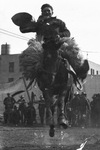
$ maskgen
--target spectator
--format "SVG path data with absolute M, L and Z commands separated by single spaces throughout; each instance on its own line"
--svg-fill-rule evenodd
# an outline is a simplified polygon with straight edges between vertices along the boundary
M 40 102 L 38 107 L 40 119 L 41 124 L 44 124 L 44 120 L 45 110 L 45 103 L 44 99 L 42 95 L 40 95 Z
M 12 117 L 12 123 L 17 126 L 20 122 L 20 113 L 16 105 L 15 105 L 13 110 Z
M 15 103 L 15 99 L 9 94 L 11 93 L 7 93 L 7 98 L 6 96 L 3 102 L 5 106 L 4 117 L 4 123 L 11 123 L 11 122 L 12 116 L 11 118 L 12 114 L 12 110 Z
M 31 100 L 28 104 L 27 111 L 27 125 L 31 126 L 32 125 L 34 124 L 32 123 L 36 123 L 36 111 L 34 105 L 33 107 L 33 102 Z
M 21 123 L 24 124 L 26 123 L 26 103 L 24 98 L 25 97 L 21 95 L 19 100 L 20 104 L 19 102 L 19 108 L 21 120 Z

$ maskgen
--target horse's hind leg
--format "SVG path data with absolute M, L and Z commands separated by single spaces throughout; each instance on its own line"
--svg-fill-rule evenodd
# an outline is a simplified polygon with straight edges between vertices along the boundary
M 49 94 L 48 90 L 45 90 L 44 97 L 45 97 L 46 111 L 46 118 L 48 119 L 46 119 L 49 126 L 50 127 L 49 134 L 50 137 L 53 137 L 55 133 L 54 119 L 53 117 L 54 117 L 51 107 L 52 103 L 51 105 L 52 101 L 51 100 L 52 98 Z
M 68 121 L 66 118 L 65 113 L 65 103 L 64 96 L 60 96 L 58 102 L 59 114 L 58 121 L 59 125 L 60 125 L 65 129 L 69 126 Z

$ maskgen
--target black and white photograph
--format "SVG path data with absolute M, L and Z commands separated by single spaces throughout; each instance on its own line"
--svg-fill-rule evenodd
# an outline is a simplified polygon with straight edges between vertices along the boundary
M 99 43 L 100 35 L 100 11 L 99 0 L 53 0 L 0 0 L 0 52 L 0 150 L 100 150 L 100 41 Z

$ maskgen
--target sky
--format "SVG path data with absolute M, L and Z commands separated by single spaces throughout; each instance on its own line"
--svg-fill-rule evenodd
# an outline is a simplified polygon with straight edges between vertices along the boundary
M 57 17 L 65 22 L 67 27 L 70 31 L 71 33 L 71 37 L 75 37 L 76 42 L 81 50 L 84 57 L 98 64 L 100 64 L 100 7 L 99 2 L 100 0 L 34 0 L 0 0 L 0 45 L 4 44 L 6 43 L 10 45 L 10 54 L 18 54 L 20 53 L 28 47 L 27 43 L 29 39 L 34 38 L 35 33 L 21 33 L 18 26 L 17 26 L 13 23 L 11 19 L 14 14 L 21 12 L 26 12 L 31 14 L 36 21 L 38 17 L 41 13 L 41 9 L 40 9 L 43 4 L 48 3 L 53 6 L 54 12 L 53 16 L 57 16 Z

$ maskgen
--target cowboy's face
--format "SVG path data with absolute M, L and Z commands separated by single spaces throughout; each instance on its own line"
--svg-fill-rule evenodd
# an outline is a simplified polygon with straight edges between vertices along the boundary
M 53 13 L 52 9 L 49 7 L 47 7 L 42 10 L 42 15 L 46 17 L 51 17 Z

